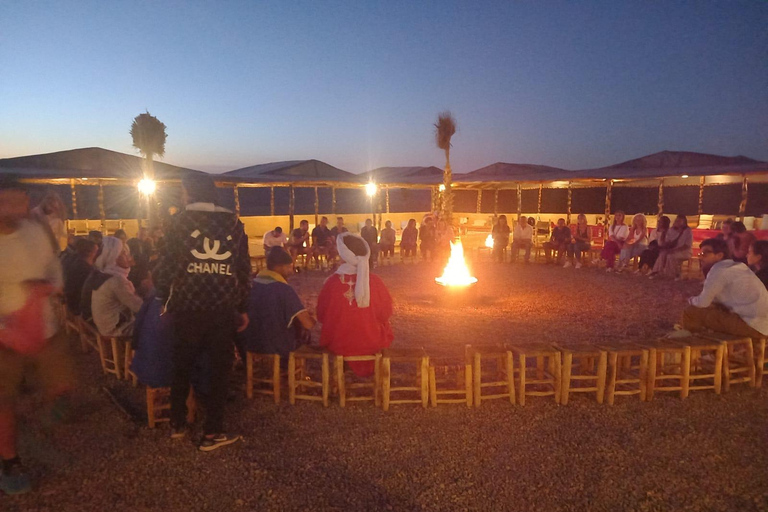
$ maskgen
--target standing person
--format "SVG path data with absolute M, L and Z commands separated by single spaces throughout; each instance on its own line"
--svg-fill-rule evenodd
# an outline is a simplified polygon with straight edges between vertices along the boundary
M 50 233 L 54 241 L 54 245 L 57 254 L 66 249 L 68 238 L 66 227 L 67 213 L 67 209 L 59 195 L 54 192 L 50 191 L 43 198 L 37 207 L 33 208 L 30 213 L 33 218 L 50 228 Z
M 665 244 L 666 238 L 670 225 L 671 221 L 669 217 L 662 215 L 657 222 L 657 227 L 650 234 L 648 248 L 641 253 L 639 264 L 636 274 L 641 274 L 645 271 L 651 270 L 654 266 L 660 252 L 660 248 Z
M 49 226 L 29 219 L 29 198 L 24 188 L 15 178 L 7 176 L 0 179 L 0 262 L 0 332 L 0 491 L 6 494 L 21 494 L 31 490 L 31 482 L 16 449 L 16 424 L 15 405 L 21 383 L 30 370 L 35 370 L 49 402 L 53 404 L 52 417 L 59 417 L 64 411 L 66 393 L 71 389 L 72 373 L 68 357 L 66 334 L 61 331 L 51 297 L 63 284 L 60 262 L 52 249 Z
M 708 329 L 721 333 L 760 339 L 768 334 L 768 291 L 755 274 L 745 265 L 729 258 L 727 242 L 720 239 L 708 239 L 701 243 L 700 262 L 706 276 L 702 292 L 697 296 L 689 299 L 689 305 L 682 313 L 682 327 L 692 333 Z
M 513 263 L 517 261 L 520 249 L 525 249 L 525 263 L 529 263 L 531 250 L 533 243 L 533 227 L 528 224 L 526 216 L 521 216 L 518 222 L 515 226 L 513 234 L 513 240 L 511 248 L 511 262 Z
M 620 254 L 618 272 L 622 272 L 629 263 L 633 257 L 639 257 L 647 249 L 648 245 L 647 218 L 641 214 L 636 214 L 633 219 L 629 234 Z
M 124 229 L 117 229 L 113 235 L 114 237 L 120 239 L 123 243 L 127 243 L 128 239 L 127 234 Z
M 335 250 L 333 246 L 334 241 L 331 234 L 331 230 L 327 227 L 328 223 L 328 218 L 324 216 L 320 219 L 320 224 L 313 229 L 311 234 L 312 242 L 312 253 L 314 257 L 317 268 L 320 268 L 320 264 L 319 257 L 324 254 L 329 262 L 331 260 L 335 257 Z
M 267 257 L 267 270 L 262 270 L 254 280 L 250 293 L 248 312 L 250 321 L 247 328 L 238 335 L 238 345 L 251 352 L 263 354 L 278 354 L 285 359 L 290 353 L 298 348 L 299 340 L 299 329 L 311 330 L 316 322 L 302 303 L 297 293 L 286 281 L 293 273 L 293 259 L 284 249 L 273 249 Z
M 85 239 L 78 239 L 75 243 L 75 256 L 71 257 L 63 266 L 64 286 L 64 295 L 67 308 L 74 315 L 80 315 L 80 310 L 81 296 L 84 285 L 89 275 L 91 274 L 98 250 L 98 246 L 92 241 Z
M 365 220 L 365 224 L 360 233 L 361 237 L 367 242 L 370 249 L 370 261 L 369 259 L 370 268 L 373 269 L 378 258 L 378 230 L 373 226 L 373 222 L 370 218 Z
M 755 240 L 750 246 L 747 255 L 748 264 L 752 269 L 764 285 L 768 288 L 768 240 Z
M 274 230 L 269 231 L 265 234 L 263 238 L 263 242 L 264 254 L 268 255 L 272 248 L 277 247 L 284 248 L 288 241 L 287 236 L 283 232 L 282 228 L 279 226 L 274 228 Z
M 327 279 L 318 297 L 317 314 L 318 320 L 322 325 L 320 344 L 334 354 L 347 356 L 362 355 L 372 355 L 391 344 L 393 336 L 389 320 L 393 312 L 392 298 L 382 280 L 376 275 L 369 272 L 368 259 L 370 252 L 366 242 L 357 235 L 346 233 L 337 238 L 337 249 L 344 262 L 332 277 Z M 357 375 L 366 376 L 373 374 L 374 369 L 373 362 L 353 362 L 348 365 Z
M 687 217 L 683 215 L 679 215 L 675 220 L 673 225 L 668 232 L 663 245 L 660 250 L 659 256 L 648 278 L 654 278 L 659 275 L 663 277 L 675 278 L 679 278 L 680 270 L 683 261 L 690 259 L 692 256 L 692 251 L 693 237 L 691 229 L 687 226 Z
M 434 219 L 431 217 L 426 217 L 423 221 L 419 231 L 419 238 L 421 242 L 420 247 L 423 260 L 433 261 L 434 257 L 436 238 L 436 233 L 434 223 Z
M 556 252 L 555 264 L 561 264 L 562 259 L 566 253 L 568 245 L 571 243 L 572 238 L 572 234 L 569 226 L 566 226 L 564 217 L 557 220 L 557 226 L 553 229 L 550 240 L 543 244 L 546 260 L 547 263 L 551 263 L 551 254 L 553 250 Z
M 392 226 L 392 222 L 388 220 L 385 223 L 385 228 L 381 232 L 379 242 L 379 248 L 382 259 L 387 258 L 390 262 L 394 257 L 394 249 L 396 241 L 396 233 Z
M 629 235 L 629 229 L 624 222 L 625 220 L 625 213 L 620 210 L 615 212 L 613 221 L 608 230 L 608 237 L 601 253 L 601 258 L 606 261 L 607 272 L 613 272 L 615 263 L 616 256 L 620 253 L 626 240 Z
M 573 237 L 573 241 L 568 246 L 567 252 L 569 258 L 564 265 L 564 269 L 569 267 L 573 264 L 577 270 L 582 267 L 582 253 L 589 253 L 591 246 L 591 232 L 588 224 L 586 214 L 578 214 L 576 228 Z
M 416 226 L 416 219 L 409 219 L 408 223 L 403 232 L 401 237 L 400 250 L 401 262 L 407 257 L 415 257 L 416 255 L 419 232 Z
M 215 185 L 211 177 L 206 175 L 187 175 L 182 180 L 182 200 L 186 208 L 174 216 L 165 239 L 164 249 L 155 273 L 158 298 L 166 304 L 166 311 L 172 314 L 177 337 L 173 350 L 174 375 L 171 390 L 171 422 L 173 438 L 183 438 L 187 432 L 186 417 L 187 413 L 186 404 L 193 367 L 201 353 L 207 353 L 210 369 L 210 392 L 203 402 L 206 413 L 203 436 L 199 447 L 200 451 L 210 451 L 239 440 L 240 436 L 230 436 L 224 433 L 223 422 L 227 393 L 228 375 L 232 362 L 235 334 L 248 326 L 247 301 L 251 285 L 250 276 L 251 268 L 248 247 L 248 239 L 242 223 L 234 213 L 218 205 Z
M 498 222 L 493 226 L 491 235 L 493 240 L 493 252 L 494 260 L 500 262 L 504 262 L 504 252 L 509 243 L 510 233 L 510 228 L 507 222 L 506 215 L 501 214 L 498 219 Z

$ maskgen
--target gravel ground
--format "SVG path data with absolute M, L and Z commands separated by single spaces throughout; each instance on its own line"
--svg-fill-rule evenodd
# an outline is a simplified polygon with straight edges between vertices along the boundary
M 27 394 L 21 405 L 22 452 L 39 485 L 34 493 L 18 497 L 0 496 L 1 511 L 69 511 L 390 510 L 747 511 L 768 510 L 768 391 L 737 386 L 722 396 L 699 391 L 686 400 L 661 395 L 649 404 L 620 397 L 612 408 L 579 395 L 560 408 L 548 399 L 531 400 L 524 408 L 493 400 L 474 410 L 455 405 L 425 410 L 415 406 L 395 406 L 386 414 L 369 404 L 323 408 L 317 402 L 275 406 L 268 397 L 248 401 L 234 392 L 228 409 L 231 431 L 244 434 L 247 441 L 209 454 L 198 453 L 191 441 L 171 441 L 165 427 L 152 431 L 118 411 L 100 388 L 108 385 L 123 404 L 141 416 L 143 393 L 101 375 L 95 354 L 76 356 L 82 382 L 76 398 L 74 421 L 47 431 L 41 428 L 39 396 Z M 657 282 L 628 275 L 609 275 L 593 269 L 564 269 L 537 264 L 515 266 L 477 263 L 473 272 L 480 278 L 475 303 L 445 303 L 432 279 L 439 270 L 423 264 L 379 268 L 396 301 L 394 326 L 397 346 L 423 346 L 432 355 L 459 356 L 468 342 L 476 345 L 518 340 L 569 343 L 612 339 L 639 340 L 664 334 L 676 320 L 687 296 L 699 291 L 701 282 Z M 311 307 L 326 275 L 310 271 L 292 281 Z

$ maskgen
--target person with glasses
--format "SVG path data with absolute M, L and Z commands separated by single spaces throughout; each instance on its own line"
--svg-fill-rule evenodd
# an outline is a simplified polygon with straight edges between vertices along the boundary
M 745 264 L 732 260 L 729 256 L 728 245 L 726 241 L 718 239 L 708 239 L 701 243 L 700 261 L 706 276 L 702 292 L 697 296 L 689 299 L 689 306 L 684 309 L 682 317 L 682 328 L 692 332 L 710 330 L 731 335 L 758 338 L 768 335 L 768 291 L 761 281 Z

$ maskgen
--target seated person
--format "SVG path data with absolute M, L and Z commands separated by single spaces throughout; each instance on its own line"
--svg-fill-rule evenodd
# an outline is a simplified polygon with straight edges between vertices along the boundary
M 149 229 L 145 227 L 139 227 L 137 237 L 129 239 L 126 243 L 129 247 L 131 256 L 137 264 L 149 263 L 152 250 L 152 242 L 149 236 Z
M 568 245 L 567 254 L 569 259 L 565 262 L 564 267 L 566 268 L 574 265 L 577 269 L 582 267 L 582 253 L 589 252 L 591 247 L 591 231 L 585 214 L 579 214 L 577 218 L 577 222 L 573 237 L 573 241 Z
M 385 228 L 381 230 L 379 241 L 379 248 L 382 258 L 390 258 L 394 257 L 394 249 L 396 241 L 396 233 L 392 226 L 392 222 L 388 220 L 385 223 Z
M 360 233 L 361 237 L 367 242 L 371 251 L 370 258 L 370 266 L 373 267 L 378 258 L 378 230 L 373 226 L 373 222 L 370 218 L 365 220 L 365 224 Z
M 608 238 L 605 242 L 601 252 L 600 257 L 606 261 L 606 267 L 608 272 L 612 272 L 614 268 L 616 256 L 620 253 L 629 235 L 629 229 L 625 222 L 625 213 L 619 210 L 615 212 L 613 221 L 608 230 Z
M 706 276 L 702 292 L 697 296 L 689 299 L 689 305 L 682 313 L 682 328 L 695 333 L 707 329 L 721 333 L 754 338 L 760 338 L 768 335 L 768 291 L 757 276 L 744 264 L 728 258 L 728 246 L 726 241 L 717 239 L 709 239 L 701 242 L 700 262 Z
M 347 356 L 362 355 L 372 355 L 389 346 L 394 338 L 389 321 L 393 311 L 392 299 L 383 282 L 378 276 L 369 272 L 368 259 L 370 252 L 366 242 L 359 236 L 346 232 L 337 238 L 337 249 L 344 263 L 339 268 L 334 275 L 327 279 L 319 295 L 317 310 L 318 321 L 322 323 L 320 344 L 334 354 Z M 374 368 L 373 362 L 349 362 L 350 367 L 358 376 L 368 376 L 373 374 Z
M 632 258 L 641 256 L 648 246 L 647 220 L 644 214 L 636 214 L 633 218 L 632 224 L 629 230 L 629 234 L 621 250 L 619 264 L 617 271 L 620 272 L 629 264 Z
M 504 258 L 504 251 L 509 243 L 510 233 L 510 228 L 508 224 L 506 215 L 500 215 L 497 223 L 492 227 L 493 250 L 493 256 L 495 261 L 503 262 Z
M 140 310 L 143 301 L 135 292 L 133 284 L 127 279 L 132 263 L 127 247 L 121 240 L 109 236 L 103 238 L 102 251 L 95 263 L 94 270 L 87 280 L 87 284 L 84 288 L 84 293 L 88 289 L 92 290 L 91 305 L 92 318 L 100 334 L 107 336 L 124 336 L 131 335 L 133 331 L 134 315 Z
M 313 254 L 316 264 L 319 268 L 319 255 L 325 255 L 329 261 L 335 258 L 335 249 L 333 245 L 333 239 L 331 235 L 331 230 L 327 227 L 328 223 L 328 218 L 324 216 L 320 219 L 320 224 L 314 228 L 311 235 Z
M 751 244 L 747 254 L 747 259 L 749 265 L 764 285 L 768 288 L 768 240 L 756 240 Z
M 336 221 L 337 221 L 336 225 L 330 231 L 331 236 L 335 238 L 342 233 L 348 232 L 348 229 L 345 227 L 343 217 L 337 217 Z M 334 242 L 335 244 L 335 239 Z
M 516 263 L 518 254 L 521 249 L 525 249 L 525 262 L 528 263 L 530 259 L 530 254 L 533 243 L 533 228 L 527 221 L 526 216 L 521 216 L 515 225 L 513 235 L 513 240 L 511 248 L 511 261 Z
M 669 229 L 665 238 L 665 243 L 661 246 L 658 258 L 649 276 L 651 279 L 658 275 L 671 278 L 679 278 L 682 262 L 691 258 L 692 254 L 693 235 L 691 230 L 687 224 L 687 217 L 683 215 L 678 215 L 675 220 L 671 228 Z
M 126 233 L 124 229 L 117 229 L 113 235 L 116 238 L 120 239 L 123 243 L 127 243 L 128 239 L 127 233 Z
M 647 249 L 642 252 L 640 258 L 637 273 L 639 274 L 651 270 L 654 266 L 660 252 L 660 247 L 665 245 L 666 235 L 670 227 L 671 221 L 669 217 L 662 215 L 657 222 L 657 227 L 651 233 Z
M 75 241 L 75 255 L 69 258 L 63 266 L 64 288 L 64 296 L 68 310 L 74 315 L 80 315 L 80 300 L 83 288 L 86 280 L 92 271 L 98 250 L 98 247 L 95 242 L 82 238 Z
M 401 238 L 400 249 L 401 260 L 407 257 L 414 257 L 416 254 L 419 232 L 416 226 L 416 219 L 409 219 L 407 226 L 403 230 Z
M 265 234 L 263 238 L 263 242 L 264 254 L 268 255 L 272 248 L 277 247 L 283 248 L 287 244 L 288 240 L 281 227 L 277 226 L 274 230 L 269 231 Z
M 143 299 L 146 299 L 151 292 L 154 291 L 154 286 L 151 277 L 150 268 L 153 264 L 137 264 L 132 266 L 127 279 L 133 284 L 136 294 Z
M 299 255 L 306 255 L 311 258 L 312 253 L 311 240 L 309 232 L 309 224 L 307 220 L 301 220 L 299 227 L 292 231 L 287 243 L 286 248 L 291 255 L 295 264 L 296 260 Z
M 267 257 L 267 270 L 262 270 L 254 280 L 250 293 L 248 307 L 249 324 L 245 330 L 237 334 L 237 344 L 248 351 L 263 354 L 278 354 L 283 358 L 287 358 L 288 354 L 298 348 L 302 330 L 311 330 L 315 321 L 304 306 L 296 292 L 285 280 L 293 274 L 293 259 L 284 249 L 273 249 Z
M 567 226 L 564 217 L 557 220 L 557 225 L 553 230 L 551 236 L 550 241 L 544 243 L 543 246 L 547 264 L 552 262 L 551 254 L 554 250 L 556 253 L 556 257 L 555 264 L 561 264 L 561 261 L 565 255 L 569 244 L 571 243 L 572 235 L 569 227 Z
M 755 239 L 755 236 L 747 230 L 743 222 L 740 221 L 732 222 L 731 229 L 732 234 L 728 241 L 731 252 L 732 260 L 747 263 L 747 252 L 749 247 Z

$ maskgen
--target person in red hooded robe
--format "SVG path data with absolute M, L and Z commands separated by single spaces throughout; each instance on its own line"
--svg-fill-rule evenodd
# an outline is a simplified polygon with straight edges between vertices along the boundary
M 342 233 L 337 238 L 336 245 L 343 262 L 335 273 L 327 279 L 318 297 L 317 318 L 322 325 L 320 341 L 320 345 L 336 355 L 353 356 L 374 354 L 389 346 L 394 338 L 389 321 L 393 311 L 392 299 L 383 281 L 376 275 L 370 274 L 368 260 L 370 253 L 369 245 L 359 236 L 349 233 Z M 368 376 L 373 374 L 374 368 L 373 362 L 350 362 L 349 367 L 359 376 Z

